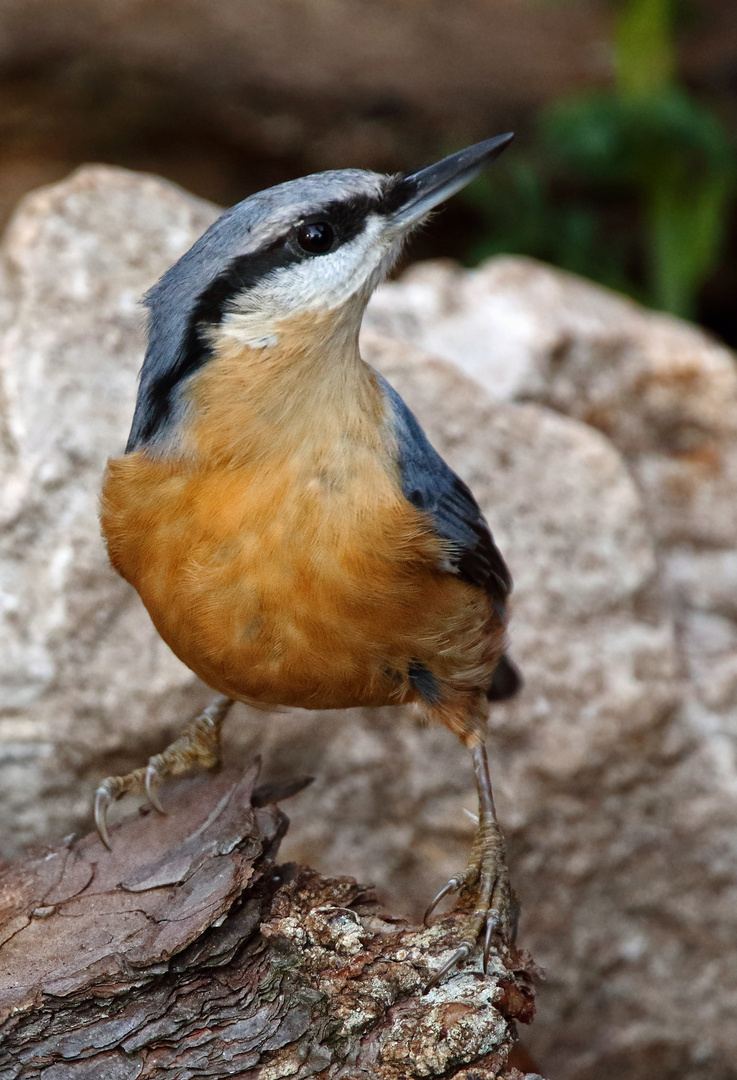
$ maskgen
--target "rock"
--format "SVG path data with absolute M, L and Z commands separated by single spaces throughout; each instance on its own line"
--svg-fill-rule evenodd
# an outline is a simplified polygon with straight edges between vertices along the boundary
M 724 965 L 720 943 L 735 935 L 734 916 L 726 913 L 735 900 L 737 767 L 737 368 L 730 352 L 697 328 L 526 258 L 495 258 L 473 272 L 444 263 L 422 263 L 378 291 L 370 310 L 370 326 L 401 341 L 414 341 L 463 369 L 498 400 L 537 402 L 599 430 L 619 449 L 640 491 L 660 570 L 654 589 L 656 608 L 672 627 L 678 641 L 673 686 L 679 704 L 653 743 L 630 750 L 628 803 L 615 802 L 621 844 L 628 850 L 625 896 L 609 884 L 615 908 L 600 921 L 614 941 L 619 921 L 622 949 L 609 982 L 609 1016 L 622 1008 L 621 1039 L 626 1039 L 623 1001 L 636 1001 L 640 1009 L 651 993 L 652 1027 L 639 1027 L 640 1069 L 713 1076 L 735 1051 L 725 1016 L 737 997 L 737 984 Z M 539 1051 L 543 1061 L 560 1052 L 567 1076 L 637 1075 L 634 1051 L 610 1048 L 606 1060 L 590 1048 L 584 1053 L 559 1030 Z M 582 1027 L 601 1030 L 601 999 L 593 997 L 589 1013 L 573 994 Z M 682 1026 L 686 1011 L 703 1034 L 689 1064 Z M 532 943 L 539 958 L 547 958 L 548 925 Z M 579 850 L 572 862 L 583 876 L 598 875 Z M 659 992 L 666 984 L 653 973 L 656 963 L 673 974 L 665 1000 Z M 556 978 L 563 974 L 565 948 L 547 961 Z M 626 932 L 627 913 L 639 898 L 642 913 Z M 611 758 L 606 771 L 613 780 L 624 763 Z M 533 1040 L 547 1037 L 539 1024 Z M 540 837 L 540 852 L 552 844 Z
M 402 391 L 438 447 L 476 491 L 516 579 L 511 642 L 527 682 L 518 700 L 493 710 L 490 742 L 499 810 L 509 836 L 513 879 L 523 901 L 522 939 L 549 969 L 532 1043 L 544 1073 L 582 1079 L 720 1075 L 737 1050 L 730 1014 L 737 995 L 728 946 L 737 932 L 734 877 L 735 821 L 733 668 L 728 652 L 735 621 L 735 569 L 725 543 L 730 510 L 727 475 L 699 474 L 684 500 L 666 502 L 668 416 L 706 431 L 707 444 L 727 454 L 730 437 L 728 355 L 697 332 L 533 262 L 503 259 L 471 273 L 446 266 L 418 267 L 376 296 L 363 338 L 363 351 Z M 157 638 L 135 594 L 107 567 L 96 520 L 97 492 L 106 455 L 119 452 L 127 432 L 144 341 L 137 298 L 212 219 L 214 209 L 153 178 L 95 166 L 25 200 L 11 226 L 2 251 L 0 308 L 5 529 L 0 556 L 3 590 L 0 818 L 6 855 L 35 837 L 57 838 L 85 824 L 96 779 L 144 762 L 208 696 Z M 265 714 L 238 707 L 227 724 L 227 757 L 234 764 L 260 751 L 273 778 L 312 772 L 316 782 L 289 805 L 293 823 L 283 853 L 327 872 L 375 879 L 387 903 L 416 915 L 467 855 L 474 798 L 466 752 L 446 731 L 418 729 L 398 710 Z M 688 380 L 651 375 L 687 359 L 696 375 Z M 606 423 L 594 424 L 600 400 L 607 402 Z M 698 387 L 681 403 L 678 386 Z
M 399 282 L 381 287 L 370 309 L 370 325 L 393 337 L 411 341 L 452 362 L 481 383 L 491 395 L 506 400 L 534 400 L 601 430 L 623 452 L 642 490 L 658 540 L 732 547 L 737 533 L 737 375 L 733 356 L 702 331 L 673 317 L 644 309 L 628 299 L 527 258 L 509 257 L 491 260 L 475 271 L 465 271 L 448 262 L 421 263 L 408 271 Z
M 141 741 L 153 745 L 167 725 L 177 725 L 183 704 L 178 692 L 192 689 L 193 677 L 167 649 L 142 614 L 125 583 L 111 575 L 96 522 L 101 470 L 108 455 L 124 445 L 144 339 L 140 295 L 214 217 L 214 209 L 160 181 L 106 168 L 90 168 L 78 173 L 64 186 L 39 191 L 25 200 L 5 235 L 2 254 L 4 294 L 1 358 L 4 468 L 0 550 L 2 613 L 0 755 L 4 852 L 10 854 L 40 835 L 58 837 L 87 815 L 89 792 L 79 776 L 139 760 Z

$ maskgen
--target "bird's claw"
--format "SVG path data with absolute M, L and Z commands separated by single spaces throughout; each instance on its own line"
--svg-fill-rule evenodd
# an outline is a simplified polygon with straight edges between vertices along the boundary
M 453 954 L 431 978 L 424 987 L 424 994 L 432 989 L 450 972 L 458 966 L 466 962 L 477 948 L 475 929 L 479 922 L 475 918 L 472 922 L 471 934 L 474 935 L 474 940 L 465 940 Z M 493 939 L 495 934 L 503 934 L 504 921 L 502 912 L 493 907 L 486 915 L 476 911 L 477 916 L 481 914 L 485 921 L 484 938 L 482 957 L 483 973 L 487 975 Z M 453 878 L 451 880 L 441 894 L 448 894 Z
M 149 801 L 156 811 L 162 814 L 166 813 L 159 796 L 159 787 L 161 779 L 161 773 L 156 759 L 154 758 L 147 765 L 145 779 L 145 790 Z
M 140 793 L 144 791 L 154 808 L 161 813 L 165 813 L 158 794 L 158 788 L 161 778 L 161 773 L 156 758 L 152 758 L 145 770 L 138 769 L 124 776 L 111 776 L 102 781 L 96 790 L 94 806 L 94 820 L 100 838 L 104 846 L 111 851 L 112 847 L 107 822 L 107 816 L 110 805 L 128 793 Z
M 107 824 L 107 815 L 108 809 L 113 801 L 112 786 L 111 788 L 110 777 L 101 783 L 97 789 L 95 797 L 94 810 L 94 818 L 96 827 L 101 840 L 103 844 L 108 850 L 112 850 Z
M 452 956 L 427 983 L 426 990 L 434 988 L 445 975 L 467 960 L 481 944 L 483 971 L 487 974 L 494 935 L 508 940 L 518 917 L 519 905 L 511 892 L 506 862 L 505 842 L 495 815 L 485 751 L 482 743 L 474 749 L 474 763 L 479 795 L 479 819 L 470 862 L 463 872 L 452 877 L 431 903 L 424 916 L 425 925 L 438 903 L 451 892 L 461 892 L 474 900 L 474 909 L 465 916 L 464 940 Z
M 483 954 L 483 970 L 485 975 L 488 971 L 488 967 L 492 941 L 494 934 L 499 929 L 499 918 L 497 913 L 489 913 L 486 921 Z
M 161 753 L 149 759 L 148 766 L 139 768 L 123 776 L 112 776 L 102 781 L 96 792 L 94 812 L 95 823 L 102 843 L 111 851 L 111 844 L 107 823 L 107 815 L 110 804 L 126 794 L 145 794 L 153 807 L 161 814 L 165 813 L 159 794 L 159 786 L 163 778 L 187 773 L 196 765 L 212 768 L 220 764 L 220 730 L 233 701 L 220 695 L 193 721 L 185 729 L 181 736 Z
M 101 782 L 96 791 L 94 807 L 94 821 L 101 841 L 108 850 L 112 849 L 107 823 L 107 816 L 110 805 L 128 792 L 140 792 L 143 788 L 143 769 L 139 769 L 124 776 L 112 776 L 105 779 Z
M 424 987 L 423 993 L 427 993 L 438 985 L 443 978 L 458 965 L 466 962 L 473 953 L 475 946 L 472 942 L 464 941 L 461 945 L 430 979 Z
M 481 903 L 470 917 L 470 923 L 466 927 L 467 937 L 452 956 L 429 981 L 425 988 L 425 992 L 437 985 L 442 978 L 456 967 L 467 960 L 477 947 L 479 939 L 483 931 L 482 961 L 484 974 L 488 971 L 489 961 L 493 939 L 496 933 L 505 937 L 509 922 L 506 911 L 509 906 L 505 901 L 508 895 L 506 867 L 498 875 L 492 889 L 485 902 L 483 894 L 480 898 Z M 425 925 L 434 908 L 448 894 L 469 887 L 483 876 L 479 872 L 479 868 L 472 864 L 465 872 L 454 876 L 435 897 L 425 914 Z
M 426 910 L 423 917 L 423 923 L 426 927 L 430 917 L 437 906 L 449 893 L 456 892 L 462 887 L 464 880 L 462 875 L 454 875 L 438 893 L 432 901 Z

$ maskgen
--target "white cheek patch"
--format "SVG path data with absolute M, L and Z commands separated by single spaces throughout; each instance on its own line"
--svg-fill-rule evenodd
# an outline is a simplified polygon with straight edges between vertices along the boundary
M 274 271 L 263 281 L 234 299 L 231 310 L 224 316 L 218 331 L 253 348 L 265 348 L 277 344 L 278 338 L 274 324 L 287 317 L 309 310 L 331 309 L 341 306 L 357 293 L 365 292 L 367 297 L 384 277 L 398 254 L 400 245 L 395 234 L 378 215 L 371 215 L 359 235 L 330 254 L 308 257 L 295 264 Z

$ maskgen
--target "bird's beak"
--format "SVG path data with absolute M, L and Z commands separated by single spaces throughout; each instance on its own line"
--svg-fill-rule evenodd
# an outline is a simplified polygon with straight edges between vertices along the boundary
M 391 222 L 403 230 L 419 221 L 427 212 L 446 200 L 476 177 L 480 172 L 506 148 L 513 138 L 513 133 L 506 133 L 464 149 L 434 164 L 400 180 L 392 191 L 392 201 L 395 206 L 390 218 Z

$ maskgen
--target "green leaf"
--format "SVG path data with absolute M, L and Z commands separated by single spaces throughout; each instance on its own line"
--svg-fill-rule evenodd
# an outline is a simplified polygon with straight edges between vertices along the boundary
M 615 36 L 615 67 L 618 89 L 625 96 L 642 97 L 661 92 L 672 85 L 676 63 L 672 32 L 673 0 L 631 0 L 617 21 Z

